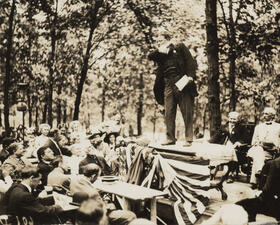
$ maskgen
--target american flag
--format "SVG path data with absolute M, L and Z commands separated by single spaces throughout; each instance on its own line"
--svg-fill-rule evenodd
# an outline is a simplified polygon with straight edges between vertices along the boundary
M 147 155 L 146 148 L 136 154 L 136 155 L 128 173 L 128 182 L 133 183 L 140 184 L 143 186 L 150 187 L 154 178 L 160 174 L 160 188 L 169 192 L 169 199 L 172 203 L 175 219 L 176 217 L 177 224 L 181 225 L 186 224 L 193 224 L 198 220 L 205 210 L 209 200 L 210 173 L 209 166 L 209 161 L 192 155 L 186 155 L 163 152 L 159 154 L 153 154 L 153 159 L 150 168 L 146 177 L 141 179 L 141 174 L 137 177 L 136 174 L 141 172 L 144 167 L 143 165 L 144 160 Z

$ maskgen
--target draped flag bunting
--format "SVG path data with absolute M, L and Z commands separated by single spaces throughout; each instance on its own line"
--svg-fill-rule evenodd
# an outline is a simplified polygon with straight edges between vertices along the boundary
M 210 184 L 210 179 L 209 160 L 205 160 L 194 156 L 177 155 L 170 153 L 153 154 L 153 161 L 146 177 L 140 183 L 141 171 L 143 167 L 146 151 L 142 151 L 137 154 L 128 173 L 128 182 L 144 185 L 149 188 L 156 174 L 160 175 L 160 187 L 169 193 L 169 198 L 172 202 L 174 213 L 176 220 L 179 225 L 188 224 L 194 224 L 204 212 L 209 201 L 209 194 L 208 192 Z

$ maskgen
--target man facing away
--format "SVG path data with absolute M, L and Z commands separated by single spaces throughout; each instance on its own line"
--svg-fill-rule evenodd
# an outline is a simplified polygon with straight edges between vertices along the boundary
M 156 50 L 149 54 L 148 58 L 156 63 L 158 67 L 155 81 L 154 90 L 155 97 L 158 103 L 165 106 L 165 123 L 167 131 L 166 134 L 166 141 L 161 145 L 171 145 L 176 143 L 175 130 L 175 124 L 177 108 L 178 104 L 183 117 L 185 128 L 185 146 L 191 146 L 193 139 L 193 116 L 194 98 L 198 95 L 194 81 L 196 78 L 196 73 L 197 63 L 193 58 L 189 50 L 184 43 L 175 44 L 170 41 L 170 36 L 164 32 L 163 36 L 165 43 Z M 181 92 L 175 84 L 185 75 L 186 75 L 187 85 L 186 83 Z

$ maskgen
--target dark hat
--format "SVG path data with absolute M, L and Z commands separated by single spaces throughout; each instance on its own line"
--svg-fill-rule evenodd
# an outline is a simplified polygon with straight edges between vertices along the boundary
M 95 127 L 94 127 L 90 129 L 89 134 L 87 137 L 89 138 L 87 139 L 93 139 L 96 135 L 100 135 L 100 137 L 103 133 L 99 128 Z
M 89 199 L 89 195 L 85 192 L 75 192 L 72 198 L 72 202 L 69 203 L 72 205 L 80 206 L 81 205 L 83 201 L 85 201 Z
M 44 145 L 41 147 L 47 147 L 51 149 L 52 151 L 53 149 L 54 155 L 61 155 L 61 151 L 58 145 L 50 138 L 48 138 Z
M 115 137 L 119 136 L 119 133 L 117 132 L 111 132 L 107 133 L 104 139 L 104 142 L 109 143 L 109 137 L 112 135 L 116 136 Z

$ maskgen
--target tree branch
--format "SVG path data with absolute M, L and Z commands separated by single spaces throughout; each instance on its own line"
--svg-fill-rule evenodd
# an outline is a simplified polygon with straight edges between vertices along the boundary
M 227 21 L 226 22 L 226 17 L 224 7 L 222 2 L 220 1 L 222 0 L 218 0 L 219 3 L 221 7 L 223 16 L 223 19 L 227 33 L 227 37 L 230 42 L 230 34 Z
M 236 21 L 235 19 L 234 23 L 234 27 L 236 25 L 240 17 L 242 5 L 243 5 L 243 0 L 239 0 L 239 4 L 240 2 L 239 7 L 237 11 Z

